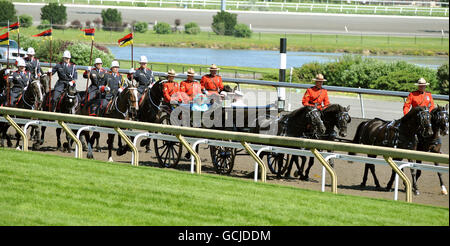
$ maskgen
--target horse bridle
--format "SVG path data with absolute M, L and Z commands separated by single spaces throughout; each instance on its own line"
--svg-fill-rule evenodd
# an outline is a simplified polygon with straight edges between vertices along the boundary
M 29 107 L 32 109 L 36 108 L 35 107 L 35 103 L 31 104 L 26 101 L 25 93 L 23 97 L 23 102 Z M 37 84 L 39 85 L 38 92 L 39 90 L 41 100 L 43 99 L 42 96 L 41 92 L 40 83 L 38 80 L 35 80 L 31 82 L 30 85 L 33 84 L 39 83 Z M 35 98 L 35 102 L 37 101 L 36 99 L 36 95 L 33 97 Z
M 418 115 L 419 120 L 421 129 L 420 128 L 420 133 L 423 137 L 425 135 L 425 131 L 426 127 L 432 128 L 430 117 L 430 113 L 428 109 L 429 108 L 425 108 L 424 110 L 419 112 Z
M 348 112 L 347 111 L 344 111 L 340 112 L 337 116 L 337 125 L 340 130 L 341 128 L 346 126 L 346 123 L 348 123 L 350 117 Z M 344 124 L 345 122 L 345 126 Z
M 445 134 L 449 134 L 449 123 L 448 119 L 449 115 L 447 110 L 442 110 L 444 111 L 439 111 L 439 112 L 436 117 L 437 117 L 437 122 L 439 122 L 440 126 L 440 130 L 443 131 L 445 131 Z M 442 127 L 445 127 L 444 130 L 442 130 Z M 445 122 L 445 124 L 441 124 L 444 122 Z
M 311 134 L 312 137 L 317 138 L 318 138 L 319 134 L 318 131 L 317 133 L 320 123 L 322 120 L 320 116 L 320 111 L 316 108 L 315 108 L 310 111 L 306 113 L 306 118 L 310 118 L 313 127 L 313 131 Z

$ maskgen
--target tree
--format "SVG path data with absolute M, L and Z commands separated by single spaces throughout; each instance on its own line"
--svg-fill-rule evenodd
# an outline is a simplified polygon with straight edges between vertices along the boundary
M 59 29 L 64 28 L 64 27 L 60 25 L 65 25 L 67 20 L 67 15 L 66 8 L 63 4 L 53 3 L 49 3 L 49 4 L 41 8 L 41 21 L 45 20 L 49 21 L 52 25 L 54 24 L 59 25 L 61 26 L 55 26 L 56 29 L 61 28 Z
M 22 27 L 26 28 L 32 26 L 32 16 L 25 14 L 21 15 L 19 17 L 20 24 L 20 27 Z
M 252 34 L 252 32 L 250 28 L 245 24 L 237 24 L 234 28 L 234 35 L 235 37 L 239 37 L 250 38 Z
M 236 26 L 237 22 L 237 14 L 233 14 L 228 12 L 222 11 L 213 16 L 212 30 L 217 34 L 220 35 L 230 35 L 230 36 L 234 34 L 234 27 Z
M 15 8 L 12 2 L 6 1 L 0 1 L 0 21 L 2 26 L 6 26 L 8 21 L 8 19 L 10 23 L 14 23 L 17 21 L 16 12 Z
M 109 8 L 105 10 L 102 10 L 101 14 L 103 23 L 103 28 L 106 30 L 112 30 L 119 31 L 123 30 L 121 13 L 116 9 L 113 9 Z
M 437 74 L 438 82 L 438 89 L 440 94 L 448 95 L 449 93 L 449 64 L 447 63 L 442 65 L 438 68 Z

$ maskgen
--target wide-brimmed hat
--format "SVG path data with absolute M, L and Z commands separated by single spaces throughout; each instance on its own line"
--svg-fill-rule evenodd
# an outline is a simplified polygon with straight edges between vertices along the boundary
M 101 58 L 96 58 L 94 64 L 102 64 L 102 62 Z
M 216 64 L 212 64 L 210 68 L 208 69 L 211 70 L 219 70 L 221 69 L 217 67 Z
M 174 69 L 171 69 L 169 70 L 167 75 L 170 76 L 175 76 L 176 74 Z
M 195 72 L 193 68 L 189 68 L 191 69 L 188 69 L 187 74 L 189 76 L 194 76 L 195 74 Z
M 429 85 L 428 81 L 427 83 L 426 80 L 424 78 L 420 78 L 417 83 L 414 84 L 417 85 Z
M 313 81 L 327 81 L 322 74 L 317 74 L 315 78 L 314 77 Z

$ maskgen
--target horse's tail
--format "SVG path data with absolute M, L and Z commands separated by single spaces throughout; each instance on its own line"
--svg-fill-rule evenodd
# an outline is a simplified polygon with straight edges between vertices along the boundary
M 355 135 L 352 141 L 352 143 L 358 144 L 359 142 L 360 144 L 360 140 L 363 133 L 363 129 L 367 122 L 367 121 L 360 123 L 357 128 Z M 347 153 L 350 155 L 356 155 L 356 153 L 352 152 Z

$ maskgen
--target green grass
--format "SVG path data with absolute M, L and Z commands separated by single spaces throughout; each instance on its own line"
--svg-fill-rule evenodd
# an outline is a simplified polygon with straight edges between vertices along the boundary
M 373 54 L 408 55 L 415 55 L 426 56 L 443 55 L 448 56 L 449 52 L 449 45 L 448 38 L 443 39 L 430 37 L 400 37 L 378 36 L 344 35 L 295 34 L 284 34 L 254 33 L 251 38 L 238 38 L 230 36 L 219 36 L 212 32 L 202 32 L 197 35 L 190 35 L 179 33 L 160 35 L 149 30 L 145 33 L 135 33 L 134 41 L 135 45 L 144 46 L 184 47 L 201 48 L 236 49 L 279 50 L 280 37 L 287 37 L 288 41 L 288 51 L 295 51 L 328 52 L 340 52 L 361 54 L 369 52 Z M 129 33 L 129 29 L 123 32 L 114 32 L 97 30 L 95 36 L 95 42 L 106 44 L 117 45 L 117 40 Z M 87 43 L 90 41 L 84 38 L 81 31 L 72 29 L 62 30 L 58 30 L 54 29 L 53 33 L 54 39 L 79 40 Z M 29 36 L 42 32 L 33 26 L 28 28 L 21 28 L 21 36 Z
M 418 225 L 449 226 L 449 209 L 403 202 L 318 192 L 284 186 L 260 183 L 214 175 L 196 175 L 175 170 L 144 167 L 134 167 L 127 164 L 108 163 L 84 159 L 80 160 L 44 154 L 0 149 L 0 225 L 6 226 L 29 225 L 263 225 L 361 225 L 365 226 L 372 225 L 412 226 Z

